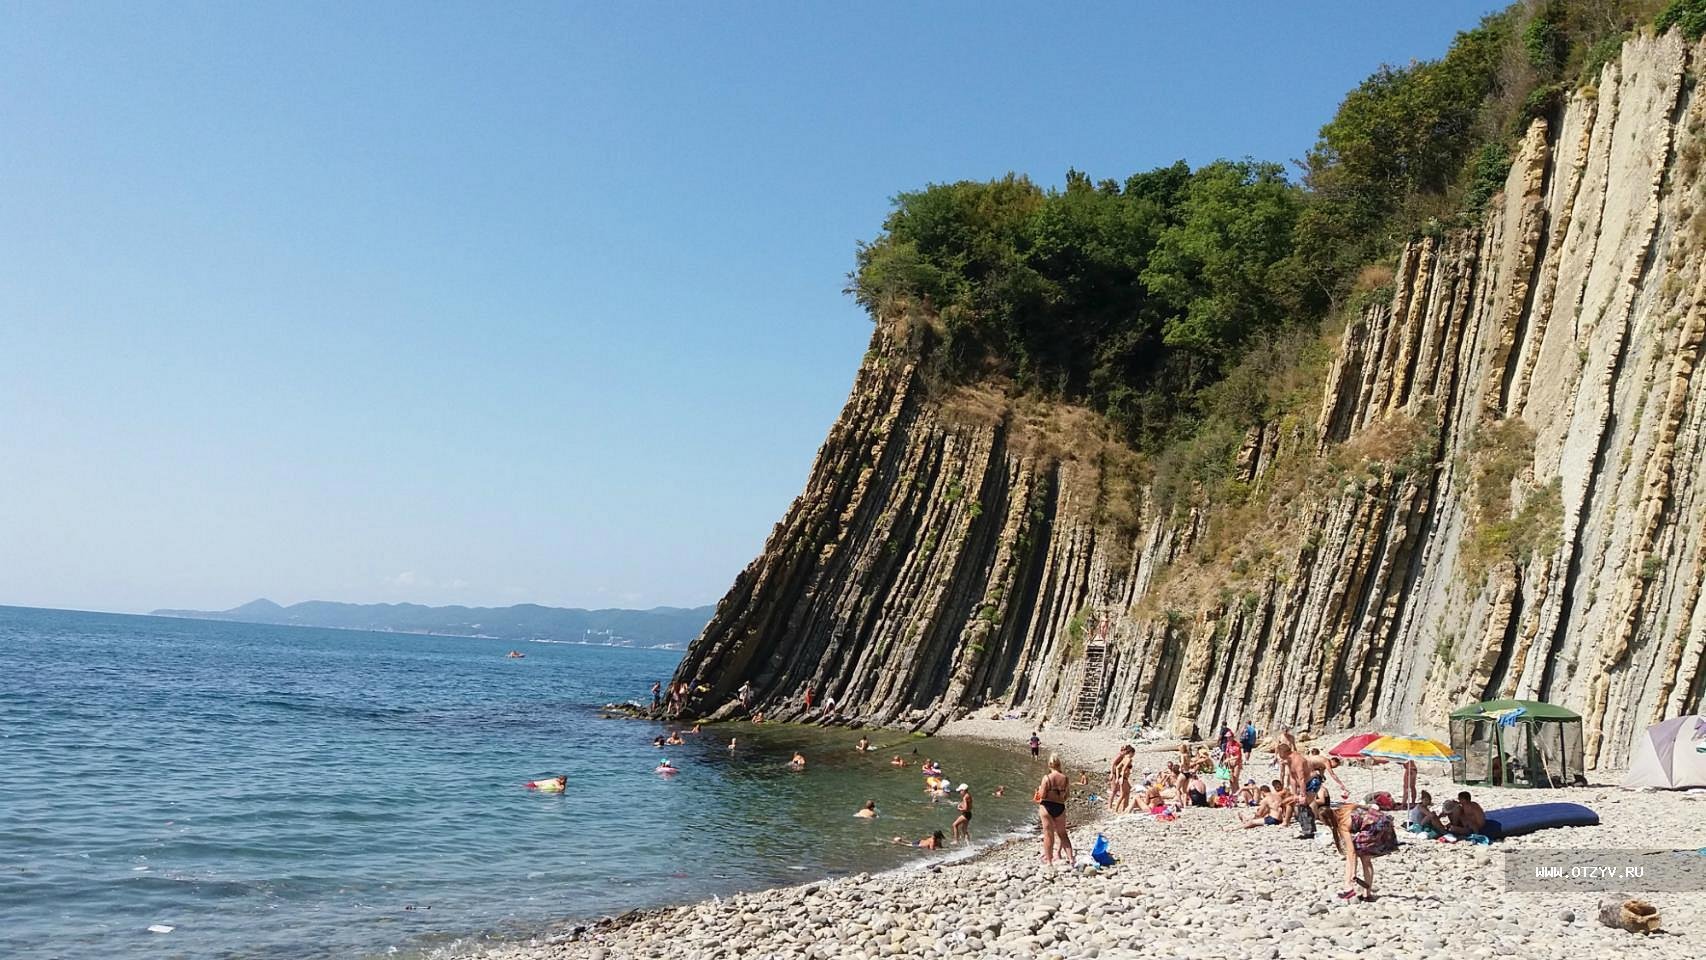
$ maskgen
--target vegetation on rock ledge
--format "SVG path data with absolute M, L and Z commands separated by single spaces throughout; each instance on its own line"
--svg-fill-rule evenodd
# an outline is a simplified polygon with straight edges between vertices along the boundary
M 1305 354 L 1322 324 L 1372 287 L 1357 281 L 1416 233 L 1473 217 L 1503 185 L 1513 140 L 1533 117 L 1555 114 L 1570 83 L 1592 84 L 1627 32 L 1660 13 L 1657 0 L 1529 0 L 1492 15 L 1458 37 L 1442 59 L 1383 68 L 1348 95 L 1291 181 L 1277 163 L 1221 160 L 1192 170 L 1183 161 L 1116 181 L 1069 170 L 1063 189 L 1044 189 L 1023 176 L 932 185 L 899 195 L 878 239 L 860 246 L 848 289 L 875 317 L 911 316 L 923 375 L 939 386 L 1006 378 L 1014 389 L 1084 404 L 1107 417 L 1123 440 L 1144 451 L 1186 446 L 1175 458 L 1229 457 L 1251 414 L 1280 404 L 1263 386 L 1286 376 L 1272 366 L 1277 354 Z M 1660 15 L 1663 25 L 1706 23 L 1706 0 L 1677 0 Z M 1229 405 L 1214 389 L 1252 359 L 1243 376 L 1256 392 Z

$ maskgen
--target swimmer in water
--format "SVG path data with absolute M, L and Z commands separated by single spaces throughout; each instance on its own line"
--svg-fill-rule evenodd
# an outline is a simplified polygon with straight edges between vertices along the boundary
M 901 768 L 907 766 L 907 762 L 899 755 L 896 755 L 891 759 L 890 764 L 892 767 Z
M 800 752 L 795 752 L 789 763 L 789 767 L 795 770 L 802 771 L 806 768 L 806 758 Z
M 701 723 L 695 723 L 694 725 L 688 733 L 691 734 L 701 734 Z
M 938 830 L 914 843 L 907 841 L 904 837 L 896 836 L 892 838 L 891 843 L 899 845 L 909 845 L 924 849 L 933 850 L 941 849 L 945 845 L 946 839 L 942 832 Z
M 659 765 L 655 768 L 655 772 L 661 775 L 673 775 L 679 772 L 677 768 L 666 758 L 661 761 Z
M 525 786 L 529 789 L 545 793 L 566 793 L 567 775 L 559 775 L 548 779 L 528 782 Z
M 669 745 L 683 745 L 684 741 L 679 731 L 672 731 L 665 743 Z
M 994 790 L 992 795 L 995 797 L 1004 797 L 1005 785 L 998 785 Z
M 857 752 L 865 752 L 871 749 L 868 738 L 862 735 L 855 747 Z
M 662 735 L 654 738 L 653 743 L 653 747 L 661 749 L 665 744 L 665 739 Z
M 727 747 L 730 752 L 734 752 L 737 747 L 737 738 L 731 737 Z
M 877 817 L 876 800 L 868 800 L 863 807 L 853 815 L 858 818 L 873 819 Z

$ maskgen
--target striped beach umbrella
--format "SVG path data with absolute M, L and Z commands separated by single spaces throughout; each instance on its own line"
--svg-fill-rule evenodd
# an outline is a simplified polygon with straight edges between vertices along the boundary
M 1434 762 L 1458 762 L 1463 759 L 1448 746 L 1430 738 L 1411 735 L 1399 737 L 1384 736 L 1366 745 L 1361 752 L 1363 756 L 1399 761 Z

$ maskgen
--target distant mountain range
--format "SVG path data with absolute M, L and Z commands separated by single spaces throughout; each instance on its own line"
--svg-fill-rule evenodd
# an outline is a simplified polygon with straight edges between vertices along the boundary
M 157 616 L 375 631 L 489 637 L 510 640 L 540 639 L 589 642 L 642 647 L 682 648 L 704 628 L 714 609 L 713 605 L 693 608 L 657 607 L 645 610 L 557 608 L 528 603 L 499 608 L 452 606 L 433 607 L 416 604 L 358 604 L 310 600 L 285 607 L 264 598 L 224 611 L 160 609 L 152 612 Z

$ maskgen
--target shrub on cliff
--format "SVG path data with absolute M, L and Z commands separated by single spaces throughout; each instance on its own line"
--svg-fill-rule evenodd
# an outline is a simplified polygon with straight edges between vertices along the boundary
M 850 291 L 876 314 L 914 303 L 938 319 L 942 341 L 926 364 L 935 375 L 950 381 L 1001 373 L 1034 390 L 1086 399 L 1127 427 L 1133 440 L 1162 431 L 1252 338 L 1285 322 L 1286 312 L 1272 292 L 1271 268 L 1288 253 L 1302 197 L 1275 164 L 1218 162 L 1192 172 L 1183 162 L 1118 181 L 1093 182 L 1072 170 L 1063 190 L 1044 191 L 1023 177 L 939 185 L 898 196 L 880 239 L 861 246 Z
M 997 376 L 1010 378 L 1020 389 L 1085 403 L 1108 417 L 1131 443 L 1155 450 L 1207 430 L 1194 455 L 1227 447 L 1223 437 L 1250 424 L 1209 425 L 1228 414 L 1203 392 L 1237 368 L 1252 344 L 1308 330 L 1355 304 L 1358 276 L 1419 232 L 1474 220 L 1505 183 L 1512 143 L 1532 118 L 1555 116 L 1574 77 L 1589 83 L 1628 30 L 1653 18 L 1659 0 L 1531 0 L 1490 16 L 1458 36 L 1441 59 L 1381 68 L 1347 96 L 1305 159 L 1301 183 L 1289 182 L 1275 163 L 1221 161 L 1193 170 L 1182 162 L 1115 181 L 1069 171 L 1062 189 L 1045 190 L 1019 174 L 988 182 L 939 184 L 899 195 L 878 239 L 860 246 L 848 290 L 876 316 L 915 315 L 930 335 L 918 340 L 926 376 L 948 385 Z M 1659 21 L 1706 28 L 1706 0 L 1675 0 Z
M 1685 38 L 1691 41 L 1696 41 L 1706 34 L 1706 0 L 1673 0 L 1655 17 L 1654 26 L 1661 33 L 1674 26 L 1680 27 Z

